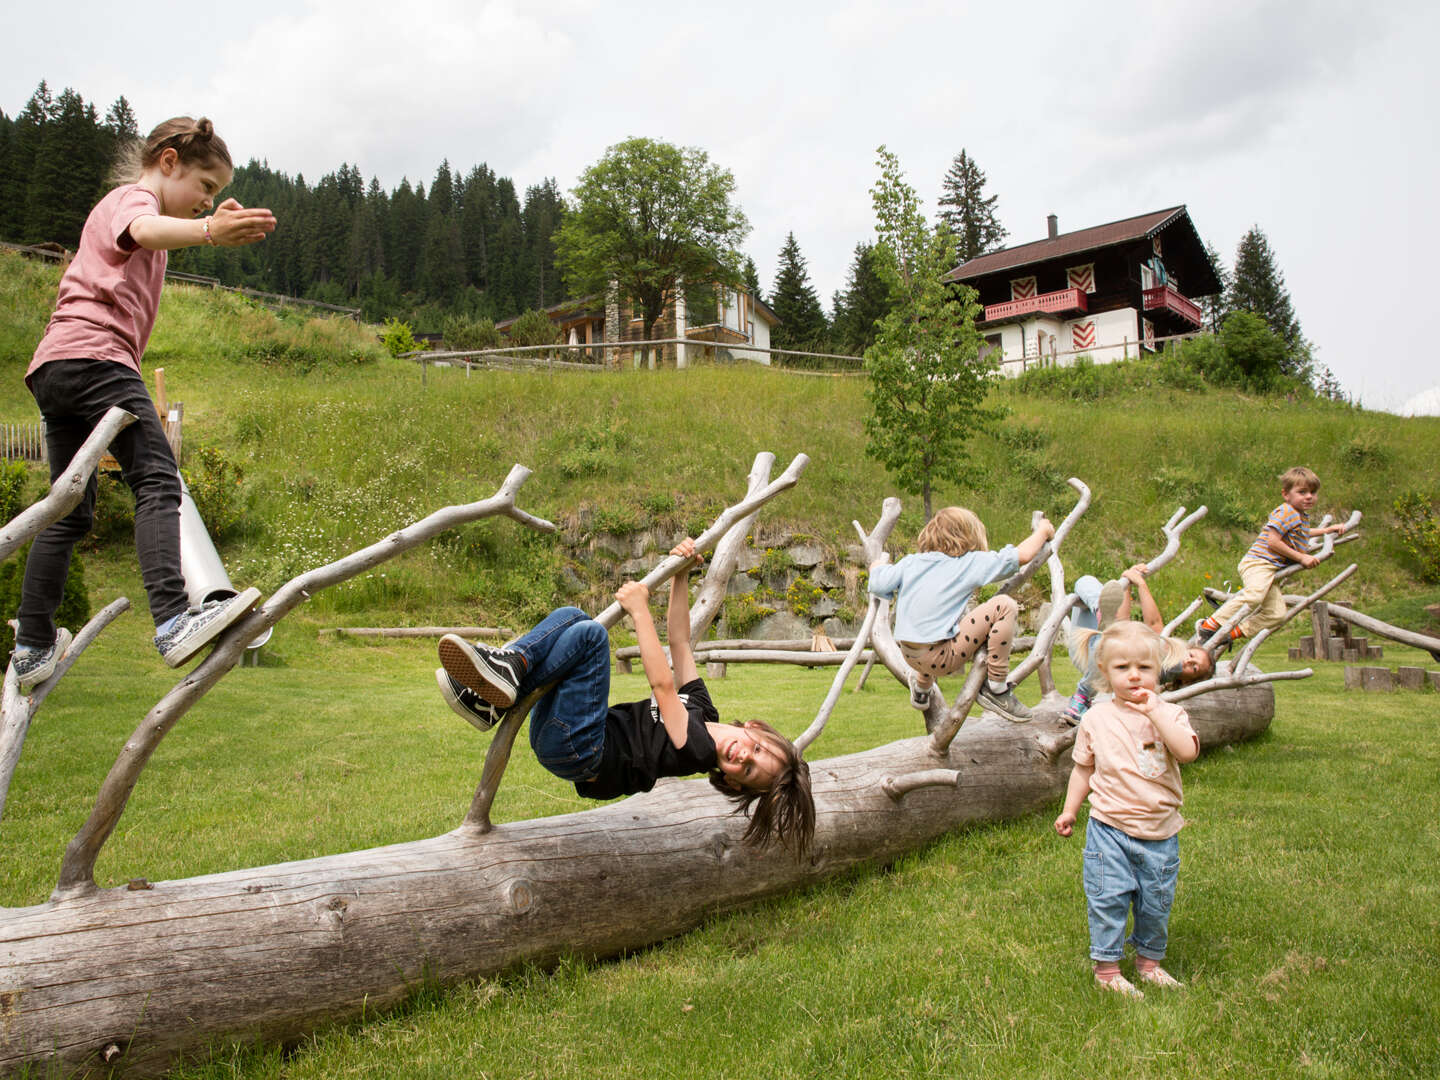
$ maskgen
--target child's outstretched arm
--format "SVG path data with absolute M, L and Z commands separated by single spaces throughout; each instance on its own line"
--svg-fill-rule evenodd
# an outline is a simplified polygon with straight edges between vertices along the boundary
M 687 537 L 672 548 L 670 555 L 690 559 L 691 563 L 672 576 L 670 597 L 667 612 L 667 634 L 670 652 L 670 663 L 676 687 L 682 687 L 699 676 L 690 641 L 689 573 L 703 563 L 703 557 L 696 551 L 693 539 Z
M 135 243 L 148 250 L 173 250 L 185 247 L 209 244 L 227 247 L 249 245 L 260 241 L 276 227 L 276 219 L 268 208 L 246 209 L 231 197 L 221 203 L 211 216 L 186 219 L 146 213 L 132 221 L 128 230 Z
M 1072 769 L 1068 783 L 1064 807 L 1054 823 L 1054 828 L 1060 836 L 1067 837 L 1071 835 L 1078 816 L 1078 812 L 1089 793 L 1094 766 L 1075 764 Z
M 632 581 L 622 585 L 615 595 L 618 604 L 632 617 L 643 667 L 663 723 L 671 742 L 677 749 L 683 748 L 688 740 L 688 713 L 678 696 L 675 679 L 660 641 L 649 607 L 649 588 L 641 582 Z
M 1162 632 L 1165 622 L 1147 582 L 1148 566 L 1141 562 L 1129 568 L 1122 575 L 1123 579 L 1133 585 L 1140 604 L 1142 622 L 1158 634 Z M 1116 619 L 1125 619 L 1129 617 L 1129 598 L 1127 589 L 1127 597 Z
M 1022 566 L 1034 559 L 1041 549 L 1046 541 L 1053 537 L 1055 533 L 1055 527 L 1047 518 L 1043 517 L 1029 536 L 1016 547 L 1018 561 Z

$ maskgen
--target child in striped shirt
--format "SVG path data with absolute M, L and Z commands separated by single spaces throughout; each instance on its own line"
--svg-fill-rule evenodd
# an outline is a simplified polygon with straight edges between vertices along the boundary
M 1280 589 L 1273 581 L 1277 572 L 1294 562 L 1311 569 L 1320 561 L 1309 550 L 1311 537 L 1344 531 L 1344 524 L 1334 524 L 1321 528 L 1310 528 L 1309 515 L 1317 500 L 1320 483 L 1318 476 L 1307 467 L 1297 466 L 1281 474 L 1282 503 L 1271 512 L 1264 528 L 1237 566 L 1244 586 L 1212 615 L 1200 621 L 1196 628 L 1199 641 L 1204 643 L 1233 615 L 1244 606 L 1251 606 L 1251 614 L 1230 631 L 1230 641 L 1250 636 L 1283 622 L 1285 606 Z

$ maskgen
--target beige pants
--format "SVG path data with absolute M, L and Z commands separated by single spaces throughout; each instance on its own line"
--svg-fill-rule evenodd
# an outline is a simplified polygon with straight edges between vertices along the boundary
M 1274 584 L 1274 578 L 1280 568 L 1265 560 L 1247 556 L 1237 565 L 1243 584 L 1242 589 L 1228 600 L 1210 617 L 1222 625 L 1243 606 L 1250 606 L 1253 610 L 1238 626 L 1245 636 L 1253 636 L 1262 630 L 1278 625 L 1282 622 L 1286 608 L 1280 588 Z
M 1008 676 L 1010 652 L 1018 624 L 1018 604 L 1011 596 L 1001 594 L 994 597 L 972 610 L 961 622 L 956 636 L 951 640 L 935 643 L 900 642 L 902 654 L 917 674 L 917 683 L 920 689 L 927 689 L 939 677 L 950 674 L 962 667 L 974 657 L 983 643 L 986 647 L 987 674 L 993 681 L 1004 682 Z

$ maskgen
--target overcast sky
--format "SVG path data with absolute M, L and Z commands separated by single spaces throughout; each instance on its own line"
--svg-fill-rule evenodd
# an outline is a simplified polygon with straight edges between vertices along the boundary
M 54 93 L 71 86 L 102 113 L 124 93 L 144 130 L 175 113 L 208 114 L 239 160 L 255 157 L 312 181 L 348 162 L 390 190 L 405 176 L 428 185 L 443 158 L 461 172 L 482 161 L 523 188 L 553 176 L 568 194 L 581 171 L 624 137 L 645 136 L 702 148 L 736 176 L 738 199 L 754 227 L 746 245 L 768 291 L 786 233 L 793 230 L 824 305 L 842 285 L 857 242 L 871 238 L 875 150 L 883 142 L 896 154 L 933 216 L 943 174 L 962 147 L 981 165 L 1012 244 L 1042 238 L 1051 211 L 1065 232 L 1183 203 L 1201 234 L 1231 264 L 1238 239 L 1255 223 L 1267 234 L 1305 332 L 1348 390 L 1370 407 L 1395 407 L 1440 383 L 1430 263 L 1440 246 L 1437 62 L 1440 8 L 1433 0 L 1147 3 L 784 2 L 638 3 L 625 0 L 316 0 L 258 1 L 229 11 L 133 0 L 126 5 L 74 0 L 66 3 L 11 5 L 1 21 L 14 44 L 0 70 L 0 108 L 13 117 L 44 78 Z

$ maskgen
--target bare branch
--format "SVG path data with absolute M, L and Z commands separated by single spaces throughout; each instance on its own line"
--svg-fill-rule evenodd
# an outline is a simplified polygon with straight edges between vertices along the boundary
M 1055 535 L 1043 545 L 1036 557 L 1022 567 L 997 590 L 1005 594 L 1011 594 L 1032 577 L 1037 570 L 1048 562 L 1051 556 L 1057 554 L 1063 542 L 1074 525 L 1087 510 L 1091 500 L 1090 488 L 1077 478 L 1071 477 L 1066 481 L 1079 495 L 1075 505 L 1056 529 Z M 1031 521 L 1036 521 L 1041 513 L 1037 511 Z M 1052 595 L 1055 590 L 1052 583 Z
M 847 678 L 864 652 L 873 630 L 881 602 L 879 597 L 872 595 L 861 628 L 837 673 L 814 721 L 793 743 L 801 754 L 821 733 L 838 700 L 840 693 Z
M 1207 507 L 1203 505 L 1188 516 L 1182 517 L 1185 513 L 1185 508 L 1180 506 L 1161 530 L 1166 539 L 1166 545 L 1160 554 L 1147 561 L 1148 573 L 1152 574 L 1172 560 L 1178 552 L 1182 536 L 1188 528 L 1207 514 Z
M 134 415 L 116 406 L 108 410 L 72 459 L 65 472 L 52 483 L 49 493 L 0 529 L 0 560 L 7 557 L 49 526 L 65 517 L 82 499 L 89 481 L 106 449 L 120 431 L 136 420 Z
M 1203 595 L 1196 597 L 1173 619 L 1164 626 L 1161 632 L 1162 636 L 1171 636 L 1175 634 L 1176 629 L 1183 625 L 1187 620 L 1191 618 L 1204 601 Z M 1180 635 L 1186 637 L 1190 635 Z
M 1161 694 L 1163 700 L 1177 703 L 1203 694 L 1207 694 L 1217 690 L 1237 688 L 1266 682 L 1303 679 L 1313 676 L 1314 672 L 1309 667 L 1302 670 L 1268 673 L 1255 670 L 1243 675 L 1226 674 Z
M 1427 651 L 1436 659 L 1440 661 L 1440 638 L 1423 634 L 1392 625 L 1332 601 L 1328 605 L 1330 613 L 1360 628 L 1412 647 Z
M 959 787 L 960 774 L 957 770 L 941 769 L 915 771 L 898 777 L 886 776 L 880 782 L 880 787 L 888 797 L 897 802 L 906 794 L 912 791 L 928 787 Z
M 460 524 L 499 514 L 534 523 L 534 527 L 554 532 L 553 524 L 515 510 L 515 495 L 531 473 L 529 469 L 516 464 L 495 496 L 475 503 L 444 508 L 366 548 L 327 565 L 302 574 L 281 587 L 263 606 L 225 630 L 207 658 L 153 707 L 123 747 L 99 791 L 91 815 L 67 847 L 53 897 L 57 899 L 95 891 L 93 872 L 98 854 L 118 822 L 144 766 L 169 730 L 207 691 L 237 664 L 247 645 L 318 590 L 349 579 Z
M 92 617 L 73 639 L 51 678 L 35 687 L 29 697 L 20 693 L 18 681 L 12 668 L 7 665 L 3 685 L 3 695 L 0 699 L 0 819 L 3 815 L 10 784 L 22 750 L 29 726 L 44 700 L 78 658 L 106 626 L 130 607 L 128 599 L 121 597 Z
M 945 713 L 940 723 L 935 726 L 932 736 L 931 749 L 934 756 L 943 757 L 947 755 L 950 744 L 960 729 L 973 706 L 987 675 L 987 669 L 982 657 L 977 656 L 976 661 L 972 661 L 971 668 L 956 700 Z
M 725 510 L 706 531 L 694 539 L 696 550 L 714 548 L 731 528 L 782 493 L 795 485 L 809 462 L 808 456 L 802 453 L 797 455 L 780 478 Z M 653 592 L 690 561 L 677 556 L 667 556 L 641 581 Z M 617 624 L 623 615 L 620 605 L 616 602 L 610 605 L 594 619 L 607 629 Z
M 1331 579 L 1319 589 L 1297 604 L 1288 609 L 1280 622 L 1276 626 L 1267 628 L 1256 635 L 1244 648 L 1233 663 L 1233 670 L 1238 673 L 1243 672 L 1259 645 L 1269 637 L 1271 633 L 1287 623 L 1300 612 L 1331 591 L 1355 572 L 1358 565 L 1352 563 L 1343 571 Z
M 721 612 L 730 580 L 734 573 L 739 555 L 745 546 L 746 539 L 757 513 L 751 513 L 737 521 L 716 544 L 707 571 L 691 607 L 690 638 L 692 645 L 697 645 Z M 769 482 L 775 458 L 773 452 L 763 451 L 756 455 L 747 482 L 747 499 L 753 497 L 763 490 Z

